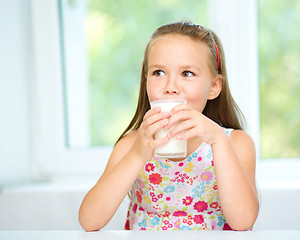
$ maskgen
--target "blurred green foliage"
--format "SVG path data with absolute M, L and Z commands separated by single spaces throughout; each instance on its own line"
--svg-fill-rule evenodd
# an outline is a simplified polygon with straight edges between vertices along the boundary
M 300 0 L 259 0 L 259 20 L 258 24 L 259 28 L 259 60 L 260 82 L 260 107 L 261 129 L 261 154 L 262 158 L 300 158 L 300 93 L 299 95 L 300 86 Z
M 202 25 L 207 25 L 207 4 L 206 0 L 145 0 L 141 1 L 131 0 L 104 0 L 98 1 L 92 0 L 88 0 L 88 13 L 86 23 L 87 38 L 88 44 L 89 75 L 90 83 L 89 88 L 91 145 L 110 145 L 114 143 L 127 126 L 133 116 L 137 102 L 138 97 L 140 68 L 143 58 L 144 50 L 148 42 L 153 31 L 161 25 L 171 22 L 182 20 L 189 20 Z

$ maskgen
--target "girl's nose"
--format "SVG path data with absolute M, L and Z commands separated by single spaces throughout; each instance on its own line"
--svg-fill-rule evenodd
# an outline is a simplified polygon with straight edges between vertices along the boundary
M 168 94 L 172 95 L 173 94 L 177 95 L 180 94 L 181 91 L 180 90 L 176 88 L 177 89 L 174 88 L 172 89 L 166 89 L 164 90 L 164 94 Z
M 164 94 L 177 95 L 181 93 L 181 91 L 177 84 L 175 83 L 175 79 L 169 79 L 166 86 L 164 90 Z

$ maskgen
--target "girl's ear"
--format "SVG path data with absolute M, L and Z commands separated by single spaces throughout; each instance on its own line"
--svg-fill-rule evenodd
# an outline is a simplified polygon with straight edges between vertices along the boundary
M 212 100 L 218 97 L 222 89 L 222 85 L 223 79 L 221 74 L 218 74 L 213 80 L 211 86 L 210 92 L 208 98 L 208 100 Z

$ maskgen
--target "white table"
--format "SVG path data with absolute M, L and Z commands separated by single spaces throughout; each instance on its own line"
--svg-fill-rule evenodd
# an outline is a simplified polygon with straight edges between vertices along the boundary
M 269 240 L 300 240 L 300 230 L 260 231 L 244 232 L 222 231 L 168 231 L 170 232 L 162 231 L 113 231 L 103 230 L 96 232 L 72 231 L 0 231 L 0 239 L 3 240 L 44 240 L 99 240 L 105 239 L 106 240 L 124 239 L 133 240 L 157 240 L 161 239 L 168 240 L 219 240 Z

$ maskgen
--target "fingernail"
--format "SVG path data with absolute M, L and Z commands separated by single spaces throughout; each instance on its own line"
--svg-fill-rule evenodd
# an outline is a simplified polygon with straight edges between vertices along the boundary
M 163 128 L 166 128 L 164 127 L 168 124 L 168 120 L 166 119 L 164 119 L 162 120 Z

